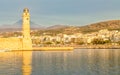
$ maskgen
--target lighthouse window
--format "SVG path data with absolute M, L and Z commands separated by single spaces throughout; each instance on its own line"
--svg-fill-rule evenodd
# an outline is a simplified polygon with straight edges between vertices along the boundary
M 29 18 L 25 19 L 28 20 L 29 20 Z

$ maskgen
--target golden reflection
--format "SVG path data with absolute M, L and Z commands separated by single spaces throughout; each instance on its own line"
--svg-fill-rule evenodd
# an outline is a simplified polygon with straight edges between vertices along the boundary
M 24 51 L 23 54 L 23 63 L 22 67 L 23 71 L 23 75 L 31 75 L 32 67 L 31 68 L 32 60 L 32 52 L 30 51 Z
M 79 50 L 72 52 L 53 52 L 49 51 L 43 52 L 45 51 L 38 52 L 34 52 L 33 59 L 34 57 L 34 62 L 32 59 L 32 51 L 24 51 L 6 52 L 0 52 L 0 75 L 18 75 L 18 72 L 21 75 L 28 75 L 41 73 L 42 75 L 45 74 L 55 75 L 57 74 L 56 71 L 62 72 L 63 73 L 67 71 L 71 71 L 72 70 L 79 73 L 84 72 L 83 70 L 85 69 L 85 72 L 87 72 L 91 75 L 97 75 L 99 71 L 99 74 L 102 75 L 109 75 L 114 72 L 112 71 L 119 72 L 118 68 L 119 64 L 120 51 L 119 50 L 99 49 L 90 49 L 88 50 Z M 32 70 L 34 67 L 34 71 L 32 74 Z M 116 74 L 113 75 L 117 75 L 117 72 Z M 31 64 L 33 63 L 34 65 Z

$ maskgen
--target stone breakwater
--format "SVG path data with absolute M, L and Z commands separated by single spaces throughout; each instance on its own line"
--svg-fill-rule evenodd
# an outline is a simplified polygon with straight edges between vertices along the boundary
M 72 47 L 33 47 L 33 51 L 34 50 L 38 51 L 36 50 L 43 51 L 70 51 L 75 49 Z

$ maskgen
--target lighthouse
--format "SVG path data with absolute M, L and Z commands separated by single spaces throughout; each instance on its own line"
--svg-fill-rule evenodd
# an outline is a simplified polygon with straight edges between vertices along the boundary
M 29 10 L 30 9 L 26 8 L 23 10 L 22 21 L 22 25 L 23 31 L 22 29 L 23 39 L 23 50 L 32 50 L 32 43 L 30 33 L 30 15 Z

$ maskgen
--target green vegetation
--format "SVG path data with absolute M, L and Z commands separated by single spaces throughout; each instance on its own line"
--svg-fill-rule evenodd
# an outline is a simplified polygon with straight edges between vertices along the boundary
M 84 41 L 80 41 L 76 43 L 79 45 L 81 45 L 85 44 Z
M 50 45 L 53 43 L 51 42 L 45 42 L 45 44 Z
M 116 42 L 120 45 L 120 41 Z
M 38 45 L 42 42 L 38 39 L 32 39 L 32 43 L 36 45 Z
M 103 38 L 95 38 L 92 40 L 92 44 L 104 44 L 112 42 L 109 40 L 104 40 Z

